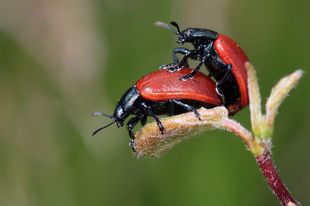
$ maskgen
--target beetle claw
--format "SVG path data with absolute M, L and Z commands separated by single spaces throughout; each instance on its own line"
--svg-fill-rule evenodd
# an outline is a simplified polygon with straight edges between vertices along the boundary
M 173 72 L 177 70 L 178 72 L 180 69 L 176 63 L 171 63 L 173 64 L 168 64 L 160 66 L 159 69 L 160 70 L 166 69 L 168 71 Z
M 197 118 L 201 121 L 200 115 L 198 111 L 196 110 L 194 110 L 194 113 Z
M 170 72 L 180 71 L 182 69 L 180 67 L 176 66 L 175 67 L 167 68 L 166 70 Z
M 163 135 L 164 128 L 161 124 L 160 122 L 159 129 L 160 130 L 162 135 Z
M 137 152 L 136 151 L 134 147 L 134 139 L 131 138 L 130 141 L 130 145 L 133 151 L 133 152 Z
M 216 91 L 222 98 L 224 95 L 224 94 L 221 88 L 217 86 L 216 87 Z
M 189 79 L 193 79 L 194 77 L 194 75 L 192 74 L 187 74 L 189 75 L 184 75 L 179 78 L 179 80 L 183 79 L 181 80 L 186 81 Z

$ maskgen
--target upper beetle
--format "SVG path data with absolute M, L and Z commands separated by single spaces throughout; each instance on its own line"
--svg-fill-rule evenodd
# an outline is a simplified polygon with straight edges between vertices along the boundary
M 131 141 L 131 146 L 134 152 L 135 151 L 133 145 L 135 137 L 132 130 L 140 120 L 143 126 L 146 122 L 148 116 L 152 116 L 157 123 L 159 128 L 163 134 L 164 128 L 157 115 L 167 115 L 171 116 L 183 113 L 187 111 L 192 111 L 200 120 L 198 111 L 196 109 L 201 107 L 210 108 L 221 105 L 222 103 L 222 99 L 215 89 L 216 85 L 209 77 L 199 71 L 191 82 L 180 81 L 176 78 L 191 72 L 192 69 L 184 68 L 180 71 L 177 71 L 171 74 L 171 76 L 167 74 L 165 70 L 159 70 L 143 77 L 135 84 L 126 91 L 117 103 L 114 113 L 111 115 L 107 115 L 100 112 L 96 112 L 92 113 L 92 116 L 102 115 L 113 119 L 111 123 L 96 130 L 92 135 L 94 135 L 98 132 L 114 123 L 119 127 L 123 126 L 123 122 L 127 119 L 129 115 L 136 115 L 127 122 L 127 127 Z
M 191 43 L 194 47 L 193 51 L 182 47 L 176 47 L 173 52 L 174 63 L 160 66 L 160 69 L 166 68 L 170 71 L 180 70 L 182 66 L 188 67 L 188 58 L 201 61 L 200 62 L 197 67 L 189 74 L 181 76 L 180 79 L 186 80 L 189 78 L 193 78 L 199 70 L 203 64 L 207 67 L 210 75 L 214 77 L 217 82 L 216 88 L 218 93 L 224 97 L 224 104 L 228 109 L 230 115 L 234 115 L 240 110 L 249 104 L 247 81 L 247 71 L 245 67 L 245 62 L 249 61 L 248 58 L 244 52 L 235 41 L 228 37 L 211 30 L 195 28 L 189 28 L 181 32 L 177 23 L 173 22 L 170 23 L 178 29 L 175 31 L 165 23 L 160 22 L 156 22 L 156 25 L 169 29 L 179 36 L 179 40 L 176 42 L 182 45 L 185 43 Z M 178 53 L 185 54 L 180 62 L 176 54 Z

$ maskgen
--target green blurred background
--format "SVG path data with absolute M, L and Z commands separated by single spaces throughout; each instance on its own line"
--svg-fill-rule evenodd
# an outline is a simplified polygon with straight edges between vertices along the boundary
M 309 94 L 310 2 L 305 0 L 285 0 L 263 1 L 252 0 L 182 1 L 161 0 L 155 1 L 140 0 L 90 1 L 17 0 L 11 1 L 0 0 L 0 135 L 0 205 L 8 206 L 21 205 L 136 205 L 240 205 L 280 205 L 278 199 L 271 193 L 253 157 L 240 139 L 233 134 L 223 131 L 206 132 L 197 138 L 185 141 L 158 159 L 137 157 L 132 153 L 126 128 L 117 129 L 115 124 L 90 139 L 90 134 L 96 129 L 109 123 L 110 119 L 102 117 L 91 117 L 90 113 L 97 110 L 111 115 L 116 103 L 123 93 L 142 76 L 158 69 L 160 65 L 172 62 L 172 50 L 176 45 L 177 36 L 170 31 L 154 26 L 155 21 L 169 22 L 173 20 L 179 23 L 182 30 L 191 27 L 208 28 L 230 36 L 241 46 L 255 66 L 260 83 L 263 103 L 269 95 L 271 89 L 280 78 L 300 68 L 307 72 L 281 106 L 276 120 L 273 153 L 280 176 L 295 198 L 304 205 L 310 205 L 310 103 Z M 246 108 L 233 118 L 250 130 L 249 109 Z

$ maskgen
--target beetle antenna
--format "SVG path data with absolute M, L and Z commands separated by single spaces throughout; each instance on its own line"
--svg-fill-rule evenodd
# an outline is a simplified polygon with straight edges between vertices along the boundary
M 177 23 L 173 21 L 169 23 L 171 24 L 177 28 L 178 32 L 179 35 L 181 32 Z
M 179 35 L 180 32 L 177 32 L 171 28 L 171 27 L 166 24 L 162 22 L 159 22 L 159 21 L 154 24 L 157 26 L 158 26 L 169 29 L 170 30 L 174 33 L 178 35 Z M 178 30 L 178 27 L 177 28 Z
M 94 112 L 90 114 L 92 115 L 90 116 L 103 116 L 111 118 L 113 118 L 113 115 L 107 115 L 101 112 Z
M 93 136 L 97 133 L 103 129 L 104 129 L 109 126 L 115 123 L 116 121 L 116 120 L 115 118 L 112 122 L 105 126 L 100 128 L 93 132 L 91 136 Z

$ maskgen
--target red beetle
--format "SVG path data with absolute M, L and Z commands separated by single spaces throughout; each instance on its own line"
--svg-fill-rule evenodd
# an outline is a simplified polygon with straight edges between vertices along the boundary
M 92 135 L 94 135 L 101 130 L 115 123 L 119 127 L 123 126 L 123 123 L 129 115 L 135 115 L 127 122 L 127 127 L 131 141 L 131 146 L 134 152 L 133 142 L 135 137 L 132 130 L 140 120 L 143 126 L 147 120 L 147 116 L 152 116 L 157 123 L 160 131 L 164 132 L 164 128 L 157 115 L 175 115 L 190 111 L 194 112 L 198 119 L 200 114 L 196 109 L 201 107 L 210 108 L 221 105 L 222 103 L 222 97 L 215 91 L 216 86 L 214 81 L 204 74 L 200 72 L 198 72 L 193 80 L 188 82 L 183 81 L 179 81 L 177 77 L 191 72 L 192 70 L 188 68 L 183 68 L 182 70 L 174 72 L 169 75 L 168 76 L 166 70 L 159 70 L 143 77 L 133 86 L 126 91 L 118 102 L 113 114 L 109 115 L 99 112 L 92 113 L 93 116 L 102 115 L 113 119 L 111 123 L 96 130 Z
M 160 68 L 166 68 L 170 71 L 180 70 L 182 66 L 188 67 L 188 58 L 200 60 L 199 65 L 189 74 L 181 76 L 181 79 L 186 80 L 189 78 L 193 78 L 204 63 L 211 75 L 216 79 L 217 83 L 216 87 L 219 94 L 224 97 L 224 104 L 228 109 L 230 115 L 234 115 L 240 110 L 248 105 L 249 103 L 247 84 L 247 71 L 245 67 L 245 62 L 249 61 L 246 55 L 243 51 L 231 38 L 208 29 L 189 28 L 181 32 L 177 23 L 171 22 L 177 29 L 177 32 L 172 29 L 168 25 L 161 22 L 157 22 L 156 25 L 170 29 L 172 31 L 179 36 L 179 40 L 176 42 L 182 45 L 185 43 L 191 43 L 194 47 L 193 51 L 182 47 L 178 47 L 174 49 L 173 54 L 174 63 L 166 65 L 162 65 Z M 178 53 L 185 54 L 180 63 L 176 54 Z

